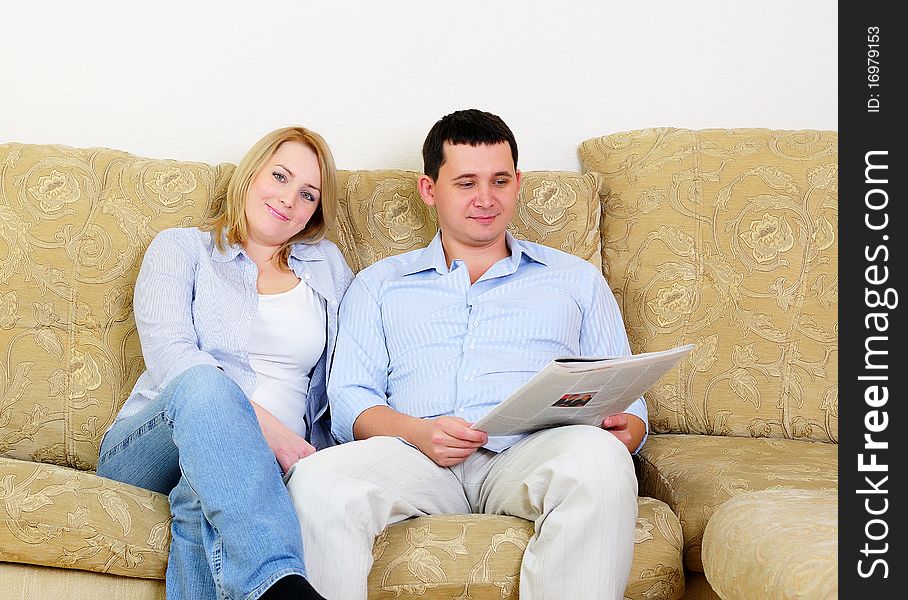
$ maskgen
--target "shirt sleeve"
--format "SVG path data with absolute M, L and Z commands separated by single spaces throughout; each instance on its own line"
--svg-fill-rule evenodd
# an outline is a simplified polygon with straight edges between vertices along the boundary
M 340 442 L 353 441 L 353 423 L 363 411 L 375 406 L 387 406 L 387 384 L 389 361 L 381 316 L 381 308 L 361 276 L 357 276 L 348 289 L 341 304 L 337 342 L 332 370 L 328 385 L 328 395 L 332 418 L 332 434 Z
M 591 287 L 593 292 L 588 309 L 584 310 L 580 340 L 581 356 L 623 356 L 632 354 L 623 320 L 616 300 L 602 274 L 593 273 L 594 283 Z M 648 412 L 645 400 L 641 397 L 631 404 L 625 412 L 639 417 L 646 426 L 646 433 L 633 454 L 638 453 L 646 441 L 649 433 Z
M 145 253 L 136 284 L 134 295 L 134 313 L 143 356 L 147 370 L 159 386 L 163 387 L 176 376 L 195 365 L 206 364 L 219 367 L 219 363 L 212 355 L 199 349 L 198 339 L 192 316 L 192 307 L 196 263 L 170 231 L 165 230 L 154 238 Z

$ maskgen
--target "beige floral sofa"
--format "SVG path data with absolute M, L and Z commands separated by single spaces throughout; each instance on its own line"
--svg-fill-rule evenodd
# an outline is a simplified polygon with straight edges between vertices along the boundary
M 602 260 L 605 273 L 622 308 L 634 352 L 657 350 L 692 342 L 697 348 L 647 395 L 652 433 L 637 462 L 641 495 L 664 500 L 682 521 L 687 598 L 837 598 L 837 442 L 838 438 L 837 343 L 838 232 L 837 133 L 826 131 L 780 131 L 761 129 L 699 130 L 660 128 L 614 134 L 582 142 L 579 152 L 583 168 L 602 176 Z
M 99 440 L 144 367 L 131 308 L 133 287 L 143 252 L 154 235 L 163 228 L 196 224 L 222 199 L 233 166 L 146 159 L 115 150 L 0 143 L 0 522 L 0 600 L 59 598 L 164 598 L 163 578 L 170 536 L 167 497 L 95 476 Z M 375 542 L 370 598 L 516 598 L 520 560 L 533 524 L 511 517 L 463 515 L 421 518 L 391 526 Z M 341 173 L 339 220 L 335 238 L 355 271 L 382 257 L 424 245 L 435 232 L 434 216 L 417 198 L 416 173 L 404 171 L 353 171 Z M 602 175 L 539 171 L 525 173 L 520 206 L 514 221 L 515 234 L 577 254 L 597 266 L 612 255 L 600 243 Z M 632 574 L 624 596 L 634 599 L 674 600 L 684 595 L 681 522 L 665 500 L 640 496 Z M 660 429 L 668 428 L 665 410 L 655 412 Z

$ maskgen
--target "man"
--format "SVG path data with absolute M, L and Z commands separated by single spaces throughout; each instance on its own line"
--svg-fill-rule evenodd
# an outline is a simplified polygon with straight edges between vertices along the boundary
M 583 260 L 559 251 L 513 238 L 505 231 L 515 208 L 520 179 L 514 135 L 500 117 L 477 110 L 463 110 L 445 116 L 430 130 L 423 148 L 425 174 L 419 178 L 420 197 L 437 211 L 440 232 L 426 248 L 379 261 L 359 274 L 342 302 L 337 348 L 328 389 L 335 438 L 349 443 L 317 453 L 295 464 L 287 485 L 298 510 L 312 583 L 328 599 L 365 599 L 373 538 L 391 523 L 426 514 L 486 513 L 515 515 L 535 522 L 535 531 L 522 560 L 520 598 L 622 598 L 630 570 L 636 514 L 636 480 L 630 454 L 640 448 L 646 433 L 646 406 L 641 398 L 624 414 L 608 417 L 601 426 L 562 426 L 523 436 L 492 437 L 468 427 L 555 357 L 567 355 L 623 355 L 631 354 L 618 307 L 600 272 Z

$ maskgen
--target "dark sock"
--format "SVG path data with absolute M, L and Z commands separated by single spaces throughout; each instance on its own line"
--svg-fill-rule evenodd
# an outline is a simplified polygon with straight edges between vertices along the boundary
M 305 578 L 299 575 L 293 574 L 284 577 L 275 582 L 260 598 L 263 600 L 326 600 L 319 594 L 318 594 Z

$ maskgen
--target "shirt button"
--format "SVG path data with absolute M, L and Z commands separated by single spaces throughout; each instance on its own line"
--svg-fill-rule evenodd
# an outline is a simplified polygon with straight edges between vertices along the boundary
M 311 278 L 311 274 L 307 273 L 304 274 L 304 279 L 305 281 L 309 281 Z
M 473 325 L 474 328 L 478 328 L 480 325 L 480 323 L 478 322 L 474 322 Z
M 464 375 L 462 379 L 465 381 L 469 381 L 470 379 L 470 377 L 466 375 Z

